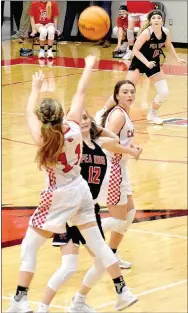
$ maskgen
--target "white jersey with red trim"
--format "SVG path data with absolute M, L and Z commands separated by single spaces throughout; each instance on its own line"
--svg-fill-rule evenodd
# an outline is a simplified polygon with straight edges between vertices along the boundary
M 121 110 L 124 115 L 125 119 L 125 122 L 118 135 L 120 139 L 120 144 L 126 147 L 131 145 L 132 139 L 134 135 L 134 128 L 132 123 L 128 115 L 125 110 L 121 107 L 119 106 L 115 106 L 113 110 L 111 111 L 107 117 L 105 125 L 105 129 L 108 125 L 110 116 L 111 116 L 112 112 L 113 112 L 116 110 Z M 106 150 L 104 150 L 105 154 L 113 158 L 118 155 L 113 153 Z M 127 154 L 118 154 L 119 157 L 120 156 L 121 156 L 120 159 L 125 160 L 129 159 Z
M 46 177 L 46 181 L 47 187 L 57 188 L 68 184 L 72 182 L 76 178 L 80 175 L 80 166 L 79 166 L 81 158 L 82 146 L 82 136 L 81 132 L 80 127 L 76 122 L 72 121 L 66 121 L 66 124 L 68 127 L 67 131 L 64 134 L 64 145 L 62 153 L 59 156 L 59 161 L 56 166 L 43 169 Z

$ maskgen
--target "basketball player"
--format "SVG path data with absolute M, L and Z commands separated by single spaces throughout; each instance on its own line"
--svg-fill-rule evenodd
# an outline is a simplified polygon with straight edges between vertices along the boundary
M 105 150 L 104 151 L 107 157 L 107 172 L 103 181 L 98 199 L 99 203 L 101 202 L 105 203 L 107 198 L 107 207 L 112 216 L 102 220 L 102 224 L 103 230 L 111 230 L 110 246 L 115 253 L 117 248 L 122 240 L 127 229 L 130 226 L 134 219 L 136 211 L 134 206 L 130 184 L 127 171 L 127 162 L 128 154 L 138 159 L 142 151 L 141 147 L 133 146 L 131 142 L 134 135 L 134 129 L 128 114 L 131 106 L 135 99 L 135 85 L 130 81 L 124 80 L 117 83 L 114 89 L 114 98 L 116 102 L 116 106 L 112 109 L 108 110 L 103 117 L 103 125 L 108 130 L 118 135 L 120 141 L 120 145 L 124 147 L 124 153 L 122 153 L 122 148 L 116 149 L 116 153 Z M 82 303 L 85 303 L 85 298 L 89 291 L 100 278 L 104 271 L 104 267 L 100 260 L 94 263 L 93 267 L 88 271 L 83 280 L 83 283 L 79 291 L 73 299 L 68 312 L 81 312 L 85 311 L 79 309 L 82 308 Z
M 159 125 L 163 124 L 163 120 L 158 117 L 157 113 L 160 107 L 166 99 L 169 93 L 166 77 L 161 67 L 160 60 L 160 49 L 165 46 L 173 56 L 179 64 L 184 64 L 187 62 L 183 59 L 180 59 L 177 54 L 171 42 L 169 31 L 168 29 L 163 27 L 163 13 L 159 10 L 153 10 L 148 14 L 147 23 L 141 30 L 140 34 L 137 39 L 134 46 L 133 53 L 134 51 L 134 56 L 130 65 L 129 70 L 127 75 L 127 79 L 131 80 L 136 85 L 141 75 L 145 73 L 146 75 L 153 84 L 157 92 L 157 94 L 153 101 L 150 109 L 147 116 L 147 120 L 155 124 Z M 101 114 L 106 110 L 114 106 L 114 101 L 112 96 L 108 101 L 104 109 L 97 113 L 98 121 L 100 121 Z
M 105 154 L 101 148 L 113 151 L 121 148 L 124 153 L 124 147 L 122 147 L 117 143 L 119 142 L 118 138 L 115 134 L 97 126 L 96 125 L 86 111 L 84 111 L 82 117 L 81 128 L 83 140 L 83 146 L 81 162 L 81 174 L 86 181 L 88 182 L 91 193 L 95 203 L 95 213 L 98 226 L 104 239 L 104 235 L 101 224 L 101 220 L 99 212 L 101 207 L 97 204 L 97 200 L 106 171 L 107 167 L 107 160 Z M 67 233 L 63 234 L 55 234 L 53 241 L 53 246 L 61 246 L 62 262 L 61 270 L 64 275 L 64 279 L 57 286 L 56 290 L 53 289 L 54 281 L 59 272 L 59 270 L 51 277 L 45 290 L 44 295 L 37 312 L 47 312 L 50 303 L 60 287 L 77 271 L 79 248 L 80 243 L 84 245 L 88 250 L 85 240 L 76 226 L 70 227 L 67 224 Z M 101 267 L 101 262 L 96 258 L 93 260 L 96 267 L 99 263 L 98 272 L 98 280 L 105 271 L 105 267 Z M 84 302 L 81 303 L 80 311 L 85 312 L 92 312 L 92 309 Z M 90 250 L 87 251 L 91 254 Z M 100 146 L 96 143 L 100 143 Z
M 116 309 L 122 309 L 138 301 L 132 294 L 126 286 L 118 264 L 117 259 L 102 237 L 97 225 L 92 196 L 87 183 L 80 174 L 80 165 L 82 138 L 79 123 L 80 125 L 83 109 L 83 104 L 93 67 L 96 62 L 96 58 L 92 56 L 88 56 L 85 60 L 85 68 L 80 80 L 68 114 L 65 121 L 62 107 L 58 101 L 50 98 L 45 98 L 38 106 L 40 89 L 44 80 L 44 76 L 42 72 L 33 74 L 32 89 L 27 106 L 27 123 L 34 142 L 38 148 L 37 157 L 39 168 L 43 170 L 46 176 L 46 187 L 41 193 L 40 205 L 35 211 L 29 222 L 29 226 L 22 244 L 21 251 L 21 264 L 17 289 L 13 302 L 8 312 L 32 312 L 27 299 L 27 293 L 35 272 L 37 252 L 47 239 L 54 233 L 65 233 L 65 225 L 68 220 L 74 225 L 78 226 L 90 249 L 95 256 L 104 263 L 104 265 L 111 277 L 115 286 L 117 294 Z M 62 279 L 61 267 L 51 289 L 55 290 L 57 285 Z

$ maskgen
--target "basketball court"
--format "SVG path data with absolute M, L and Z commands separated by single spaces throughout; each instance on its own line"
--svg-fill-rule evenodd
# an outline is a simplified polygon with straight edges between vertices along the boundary
M 187 98 L 187 67 L 176 64 L 165 51 L 167 57 L 163 66 L 169 84 L 170 96 L 160 111 L 160 115 L 165 121 L 164 126 L 154 126 L 147 123 L 146 116 L 147 108 L 141 105 L 141 100 L 144 89 L 144 81 L 138 85 L 136 101 L 132 108 L 131 115 L 135 129 L 135 135 L 134 142 L 143 146 L 143 153 L 139 161 L 129 160 L 129 169 L 137 212 L 135 221 L 127 232 L 120 248 L 120 254 L 123 259 L 132 262 L 132 268 L 123 272 L 128 285 L 140 300 L 126 311 L 131 312 L 187 312 L 187 250 Z M 39 66 L 37 57 L 19 58 L 19 51 L 20 46 L 14 42 L 6 41 L 2 43 L 2 200 L 2 271 L 2 310 L 6 312 L 11 298 L 10 294 L 14 294 L 17 282 L 20 259 L 20 243 L 26 230 L 28 221 L 34 209 L 38 205 L 40 192 L 44 185 L 43 175 L 38 169 L 34 161 L 36 150 L 27 129 L 25 113 L 28 96 L 31 88 L 32 74 L 40 69 L 44 71 L 46 79 L 46 88 L 50 88 L 50 94 L 44 90 L 43 96 L 49 95 L 56 98 L 68 108 L 75 91 L 84 63 L 83 58 L 90 53 L 94 53 L 101 58 L 98 69 L 94 71 L 86 99 L 85 105 L 91 116 L 103 106 L 113 91 L 113 87 L 117 81 L 125 78 L 126 65 L 122 62 L 111 58 L 113 46 L 109 49 L 105 49 L 93 47 L 91 43 L 73 44 L 59 44 L 59 54 L 52 65 Z M 52 247 L 49 239 L 39 253 L 36 274 L 30 288 L 29 300 L 34 311 L 41 298 L 43 290 L 52 273 L 59 267 L 61 260 L 59 249 Z M 92 263 L 91 257 L 81 246 L 79 270 L 74 276 L 60 291 L 53 301 L 51 307 L 50 312 L 65 312 L 85 273 Z M 112 282 L 106 274 L 96 286 L 88 297 L 88 304 L 100 312 L 114 312 L 113 304 L 115 299 Z M 150 86 L 148 97 L 149 104 L 155 94 L 154 87 Z M 179 56 L 186 59 L 186 50 L 177 49 Z M 107 215 L 104 207 L 102 215 Z

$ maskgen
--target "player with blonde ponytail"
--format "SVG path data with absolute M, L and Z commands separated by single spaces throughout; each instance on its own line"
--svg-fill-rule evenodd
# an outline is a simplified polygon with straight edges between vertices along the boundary
M 32 2 L 30 10 L 30 12 L 32 31 L 31 36 L 34 37 L 38 31 L 39 35 L 40 33 L 40 49 L 38 57 L 40 58 L 44 58 L 45 56 L 45 49 L 44 51 L 45 43 L 46 39 L 48 38 L 48 46 L 47 57 L 49 58 L 53 58 L 52 46 L 55 37 L 55 33 L 60 34 L 60 33 L 57 29 L 57 21 L 59 13 L 58 7 L 56 2 L 52 1 L 42 0 L 43 1 L 36 2 Z

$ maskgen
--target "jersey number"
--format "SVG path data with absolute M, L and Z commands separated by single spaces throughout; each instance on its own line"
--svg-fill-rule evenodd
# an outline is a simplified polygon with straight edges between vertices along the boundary
M 155 58 L 160 55 L 160 50 L 155 50 L 153 54 L 153 58 Z
M 62 153 L 60 154 L 58 159 L 64 167 L 63 172 L 66 173 L 67 173 L 72 170 L 73 166 L 76 165 L 79 163 L 81 153 L 80 144 L 79 144 L 76 146 L 75 153 L 77 156 L 77 160 L 72 167 L 72 165 L 69 165 L 67 162 L 66 154 L 64 153 Z
M 101 173 L 101 168 L 99 167 L 93 166 L 95 167 L 91 166 L 90 165 L 89 170 L 88 183 L 96 184 L 100 184 L 100 180 L 99 177 Z

